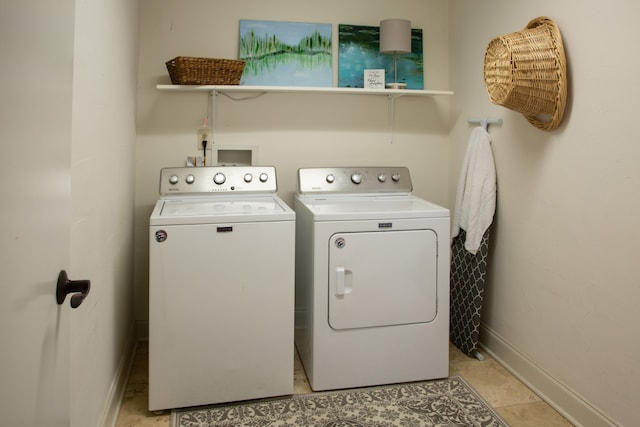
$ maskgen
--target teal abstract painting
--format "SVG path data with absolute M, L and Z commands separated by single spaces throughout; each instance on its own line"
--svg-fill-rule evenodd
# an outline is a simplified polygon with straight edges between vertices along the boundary
M 394 66 L 393 55 L 379 53 L 379 27 L 340 24 L 338 38 L 339 43 L 338 62 L 338 87 L 364 88 L 364 69 L 385 69 L 385 83 L 394 82 Z M 421 29 L 411 29 L 411 53 L 397 55 L 397 64 L 398 82 L 407 84 L 407 89 L 415 89 L 420 90 L 424 89 L 423 37 Z

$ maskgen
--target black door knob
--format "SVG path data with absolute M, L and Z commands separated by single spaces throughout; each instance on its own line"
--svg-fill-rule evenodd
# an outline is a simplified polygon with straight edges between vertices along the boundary
M 72 308 L 77 308 L 84 300 L 88 294 L 90 289 L 90 280 L 69 280 L 66 271 L 62 270 L 59 274 L 57 282 L 56 295 L 57 302 L 60 306 L 64 301 L 67 294 L 73 294 L 71 297 L 70 304 Z

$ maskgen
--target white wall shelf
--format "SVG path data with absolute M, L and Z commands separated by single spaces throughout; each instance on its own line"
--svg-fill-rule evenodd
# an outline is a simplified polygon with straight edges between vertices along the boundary
M 394 140 L 394 109 L 395 99 L 405 96 L 414 97 L 430 97 L 442 95 L 453 95 L 453 91 L 433 90 L 389 89 L 374 89 L 331 87 L 308 87 L 229 85 L 156 85 L 157 90 L 173 92 L 204 92 L 209 94 L 209 120 L 214 134 L 216 132 L 217 116 L 217 95 L 221 94 L 238 101 L 253 99 L 268 93 L 291 93 L 314 94 L 335 94 L 381 96 L 387 97 L 388 102 L 390 142 Z M 246 97 L 234 98 L 232 94 L 246 94 Z
M 228 93 L 305 93 L 338 94 L 373 95 L 394 97 L 409 96 L 413 96 L 424 97 L 442 95 L 453 95 L 453 91 L 435 90 L 390 89 L 383 89 L 377 90 L 357 88 L 329 87 L 301 87 L 279 86 L 255 86 L 233 85 L 205 85 L 201 86 L 193 85 L 157 85 L 156 88 L 165 91 L 196 92 L 200 91 Z

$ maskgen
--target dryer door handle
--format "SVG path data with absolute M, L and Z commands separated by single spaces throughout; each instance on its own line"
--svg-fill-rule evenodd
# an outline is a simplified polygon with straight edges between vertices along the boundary
M 353 289 L 352 271 L 342 266 L 340 266 L 335 269 L 336 276 L 335 277 L 336 280 L 335 291 L 336 296 L 344 296 L 351 293 Z

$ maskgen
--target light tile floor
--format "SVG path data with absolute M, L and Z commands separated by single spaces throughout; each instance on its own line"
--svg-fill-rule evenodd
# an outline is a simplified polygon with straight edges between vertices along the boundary
M 484 360 L 480 361 L 466 356 L 454 346 L 450 344 L 450 375 L 460 375 L 513 427 L 554 427 L 571 426 L 571 424 L 492 358 L 486 355 Z M 122 404 L 116 427 L 168 427 L 170 420 L 169 410 L 159 416 L 147 410 L 148 385 L 148 347 L 146 341 L 141 341 L 138 345 Z M 294 370 L 294 393 L 307 393 L 311 390 L 299 360 L 296 355 Z

